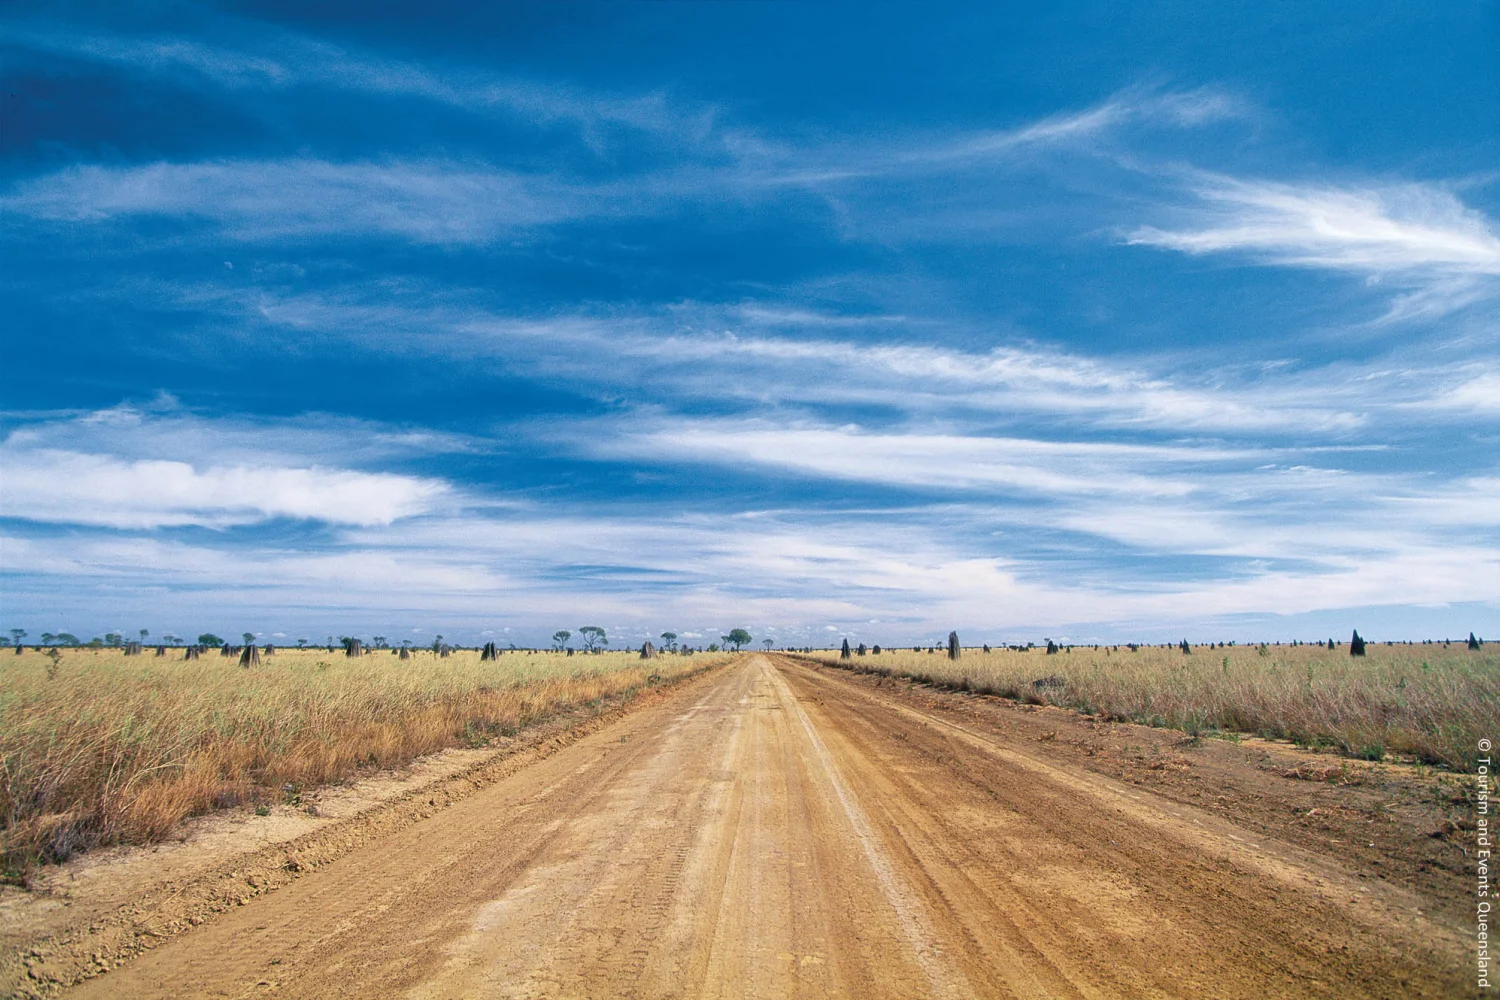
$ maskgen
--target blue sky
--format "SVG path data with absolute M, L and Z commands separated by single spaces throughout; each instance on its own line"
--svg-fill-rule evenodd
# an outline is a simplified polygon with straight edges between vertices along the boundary
M 6 625 L 41 631 L 256 632 L 278 640 L 348 633 L 539 643 L 555 629 L 600 623 L 621 643 L 668 630 L 711 640 L 736 625 L 784 643 L 932 641 L 956 627 L 966 641 L 1343 637 L 1354 626 L 1377 638 L 1500 633 L 1500 22 L 1495 4 L 1065 5 L 673 4 L 441 4 L 8 5 L 4 14 L 0 218 L 5 314 L 0 545 Z

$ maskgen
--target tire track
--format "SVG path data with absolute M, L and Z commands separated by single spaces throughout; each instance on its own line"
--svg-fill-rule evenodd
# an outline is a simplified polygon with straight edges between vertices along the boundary
M 803 736 L 812 750 L 841 808 L 843 815 L 882 891 L 896 915 L 910 947 L 937 996 L 944 997 L 967 997 L 976 995 L 963 974 L 943 956 L 934 927 L 908 885 L 897 873 L 871 828 L 869 819 L 801 705 L 779 673 L 773 672 L 773 684 L 801 726 Z

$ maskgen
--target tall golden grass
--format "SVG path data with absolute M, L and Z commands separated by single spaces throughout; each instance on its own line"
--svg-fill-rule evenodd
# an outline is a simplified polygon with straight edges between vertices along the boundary
M 645 685 L 668 682 L 728 658 L 722 655 L 665 656 L 648 662 L 624 652 L 572 657 L 550 653 L 505 653 L 495 662 L 481 662 L 476 651 L 457 651 L 444 659 L 425 651 L 406 661 L 382 651 L 355 658 L 320 650 L 283 650 L 247 670 L 211 651 L 198 660 L 184 660 L 181 650 L 127 657 L 118 651 L 70 649 L 55 661 L 43 652 L 4 653 L 0 667 L 0 851 L 12 879 L 38 861 L 61 860 L 82 849 L 109 843 L 144 843 L 162 837 L 184 818 L 226 806 L 279 799 L 284 785 L 302 788 L 347 778 L 363 767 L 393 767 L 447 746 L 476 746 L 568 709 L 631 696 Z
M 1478 740 L 1500 732 L 1500 651 L 1492 643 L 1472 652 L 1463 645 L 1371 645 L 1365 657 L 1350 657 L 1346 647 L 1288 646 L 1195 647 L 1189 655 L 1176 648 L 1076 648 L 1048 656 L 1042 648 L 1026 652 L 964 650 L 959 661 L 950 661 L 944 652 L 889 651 L 840 661 L 836 652 L 817 655 L 830 664 L 1081 711 L 1117 720 L 1178 729 L 1192 735 L 1243 733 L 1283 739 L 1374 760 L 1391 753 L 1468 772 L 1476 766 Z

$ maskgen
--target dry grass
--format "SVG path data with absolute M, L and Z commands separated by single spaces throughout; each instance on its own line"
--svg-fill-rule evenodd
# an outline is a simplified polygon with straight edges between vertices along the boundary
M 181 651 L 128 657 L 117 651 L 65 650 L 57 662 L 30 649 L 19 657 L 7 651 L 0 662 L 0 850 L 12 879 L 38 861 L 61 860 L 85 848 L 108 843 L 144 843 L 163 836 L 185 817 L 239 804 L 280 799 L 287 784 L 295 789 L 345 779 L 363 767 L 393 767 L 444 747 L 480 745 L 566 709 L 629 697 L 645 685 L 670 681 L 727 658 L 722 655 L 669 656 L 648 662 L 623 652 L 569 658 L 555 653 L 503 654 L 497 662 L 480 662 L 478 652 L 459 651 L 444 659 L 425 652 L 405 661 L 382 651 L 354 659 L 322 650 L 283 650 L 251 670 L 212 652 L 186 662 Z
M 949 661 L 944 652 L 883 651 L 880 655 L 856 656 L 842 666 L 1073 709 L 1118 720 L 1179 729 L 1193 736 L 1244 733 L 1280 738 L 1373 760 L 1391 753 L 1468 772 L 1474 770 L 1480 737 L 1493 739 L 1500 730 L 1500 648 L 1492 644 L 1471 652 L 1463 644 L 1390 646 L 1370 644 L 1366 658 L 1350 657 L 1345 646 L 1333 651 L 1314 646 L 1198 647 L 1186 656 L 1176 648 L 1079 648 L 1061 653 L 965 650 L 960 661 Z M 817 658 L 841 666 L 836 652 Z

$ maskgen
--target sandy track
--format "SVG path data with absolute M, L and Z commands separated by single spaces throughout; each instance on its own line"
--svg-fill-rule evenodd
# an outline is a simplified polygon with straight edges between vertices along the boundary
M 831 672 L 754 655 L 545 759 L 430 818 L 303 877 L 68 993 L 70 997 L 753 997 L 759 996 L 942 997 L 1459 996 L 1458 940 L 1388 894 L 1378 902 L 1329 862 L 1238 831 L 1220 818 L 1030 756 L 1019 741 L 914 707 L 899 695 L 868 689 Z

